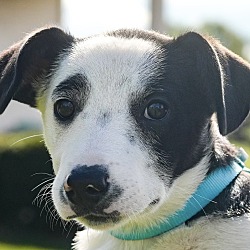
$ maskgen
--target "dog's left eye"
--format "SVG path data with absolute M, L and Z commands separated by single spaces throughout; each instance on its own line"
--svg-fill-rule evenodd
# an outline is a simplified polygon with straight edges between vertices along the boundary
M 167 115 L 168 111 L 168 108 L 166 104 L 162 102 L 157 102 L 158 101 L 154 102 L 150 102 L 146 108 L 144 113 L 144 117 L 151 120 L 159 120 L 163 118 Z
M 73 103 L 69 100 L 65 99 L 60 99 L 62 100 L 59 100 L 55 103 L 54 108 L 55 115 L 61 120 L 65 121 L 66 120 L 71 119 L 75 112 L 75 108 Z

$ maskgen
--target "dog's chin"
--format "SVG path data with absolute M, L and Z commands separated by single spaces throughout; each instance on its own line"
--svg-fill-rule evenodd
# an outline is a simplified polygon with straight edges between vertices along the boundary
M 115 213 L 113 214 L 108 215 L 104 214 L 90 214 L 82 216 L 77 216 L 73 219 L 75 220 L 79 223 L 90 228 L 98 230 L 107 230 L 112 229 L 118 225 L 122 221 L 122 217 L 120 216 Z
M 100 230 L 112 230 L 120 227 L 132 222 L 133 220 L 138 221 L 136 220 L 140 220 L 141 216 L 144 218 L 146 216 L 151 214 L 156 208 L 158 204 L 159 200 L 160 199 L 156 199 L 156 200 L 150 203 L 146 208 L 141 211 L 134 212 L 132 213 L 131 211 L 123 215 L 121 214 L 117 211 L 115 211 L 111 213 L 89 213 L 83 214 L 78 212 L 78 214 L 76 211 L 76 215 L 69 217 L 67 217 L 67 220 L 72 220 L 72 219 L 83 225 L 93 229 Z

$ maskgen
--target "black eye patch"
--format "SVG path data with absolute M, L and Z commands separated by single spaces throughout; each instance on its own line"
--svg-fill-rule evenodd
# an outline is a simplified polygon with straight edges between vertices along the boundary
M 58 99 L 69 99 L 78 101 L 82 100 L 86 101 L 87 98 L 90 90 L 90 86 L 89 84 L 86 76 L 82 74 L 76 74 L 68 78 L 59 84 L 57 85 L 52 94 L 52 99 L 55 103 Z

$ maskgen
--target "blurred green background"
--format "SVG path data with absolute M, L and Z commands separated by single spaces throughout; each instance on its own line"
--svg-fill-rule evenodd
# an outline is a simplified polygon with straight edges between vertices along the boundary
M 0 249 L 7 249 L 10 242 L 9 249 L 14 249 L 15 244 L 19 250 L 22 245 L 24 249 L 29 249 L 28 246 L 32 249 L 39 249 L 34 247 L 36 246 L 42 249 L 70 249 L 70 245 L 76 230 L 76 226 L 72 224 L 65 225 L 56 214 L 51 202 L 49 189 L 44 192 L 39 192 L 43 186 L 53 181 L 53 175 L 51 163 L 48 153 L 43 144 L 41 136 L 35 137 L 18 142 L 16 142 L 35 133 L 31 131 L 25 132 L 21 132 L 2 134 L 0 137 L 0 213 Z M 44 182 L 44 185 L 40 186 L 39 185 Z

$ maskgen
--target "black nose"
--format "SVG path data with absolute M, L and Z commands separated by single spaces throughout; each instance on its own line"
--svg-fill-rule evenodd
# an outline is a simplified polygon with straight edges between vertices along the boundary
M 72 203 L 79 206 L 83 206 L 89 209 L 93 209 L 97 204 L 105 195 L 107 192 L 109 187 L 108 178 L 108 174 L 107 170 L 104 166 L 98 165 L 88 166 L 84 165 L 76 168 L 68 176 L 65 181 L 64 185 L 64 189 L 69 200 Z

